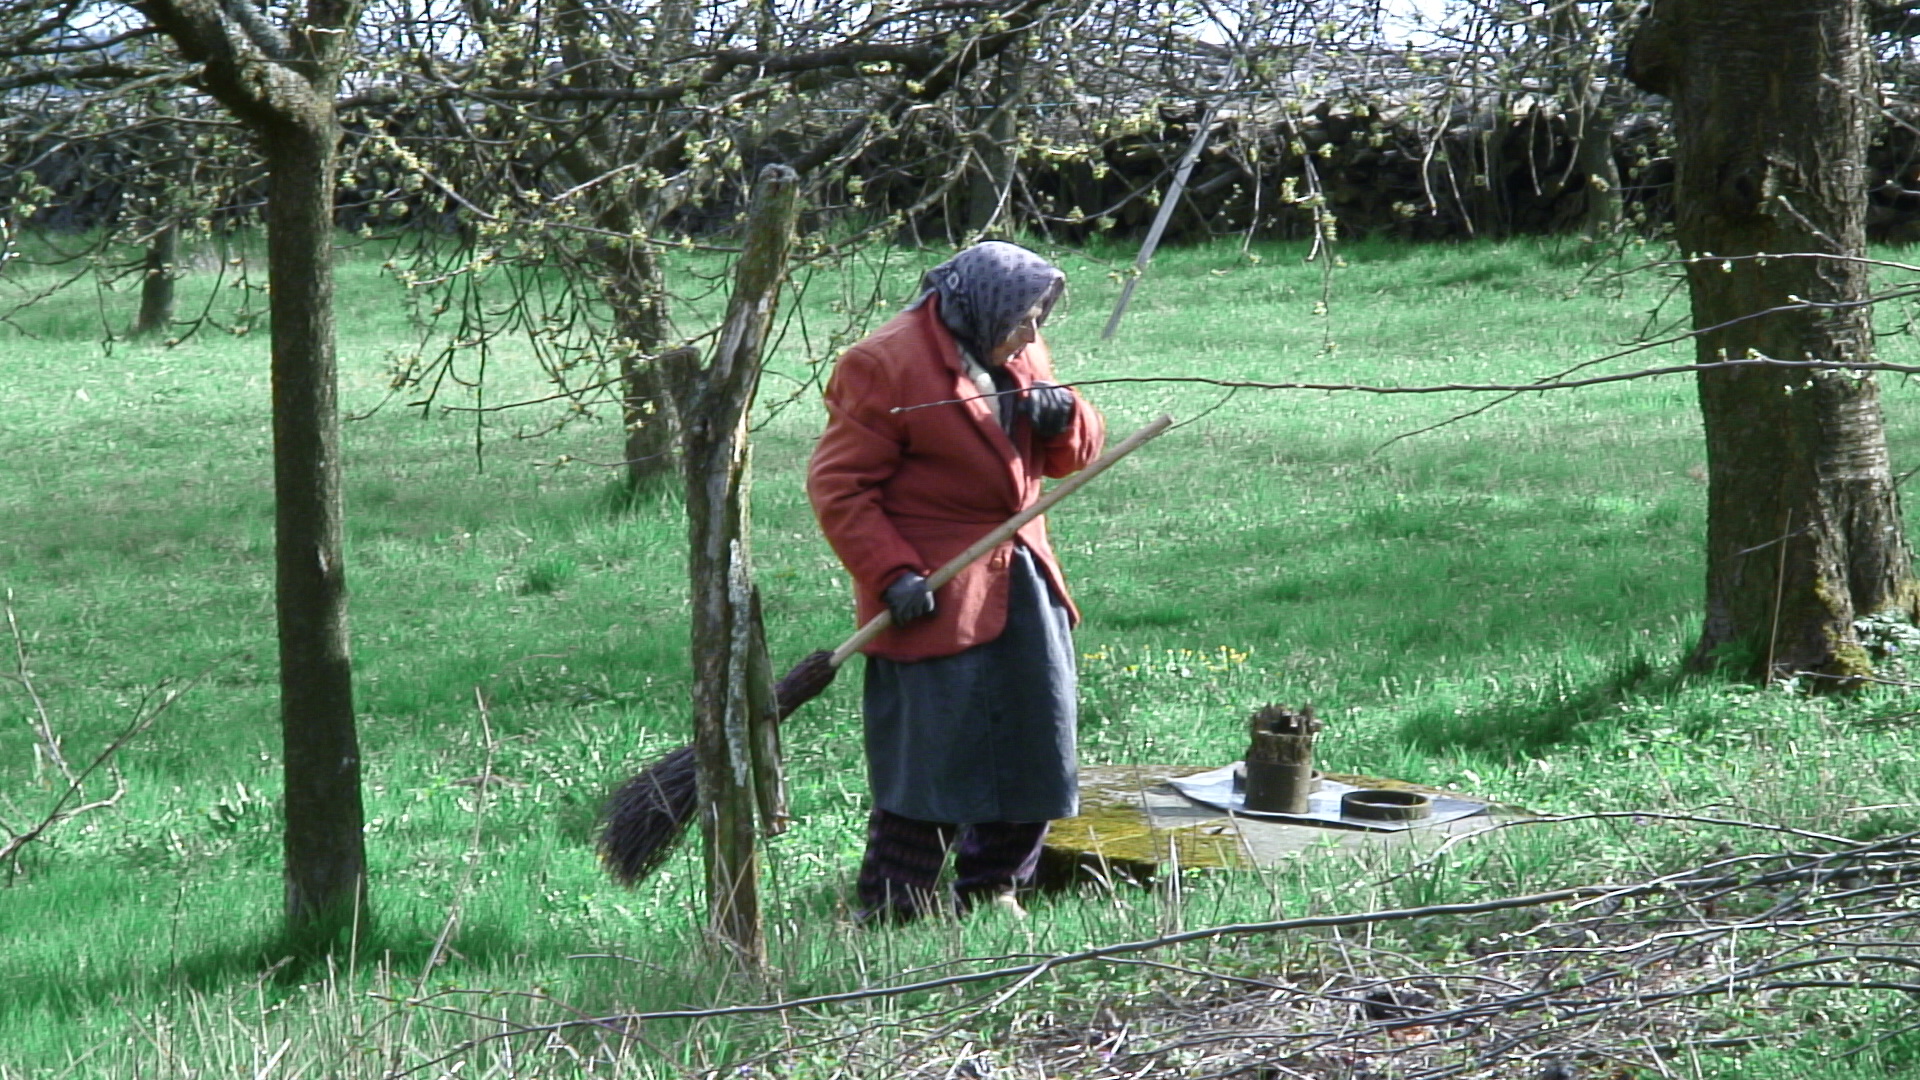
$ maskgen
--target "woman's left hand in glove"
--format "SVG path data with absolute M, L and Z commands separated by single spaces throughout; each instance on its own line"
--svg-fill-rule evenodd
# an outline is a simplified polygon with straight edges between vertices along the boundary
M 1074 394 L 1067 388 L 1048 382 L 1037 380 L 1023 393 L 1020 404 L 1022 410 L 1029 419 L 1035 436 L 1043 440 L 1054 438 L 1066 431 L 1073 421 L 1077 404 Z

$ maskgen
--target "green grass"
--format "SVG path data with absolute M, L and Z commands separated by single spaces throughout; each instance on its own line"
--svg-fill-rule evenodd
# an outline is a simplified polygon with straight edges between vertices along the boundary
M 406 305 L 370 251 L 342 263 L 342 398 L 347 424 L 348 568 L 377 930 L 332 968 L 280 963 L 271 488 L 265 332 L 203 335 L 179 347 L 101 342 L 135 298 L 76 289 L 25 309 L 0 339 L 0 573 L 31 651 L 30 670 L 72 760 L 87 760 L 158 685 L 196 680 L 156 727 L 119 755 L 126 796 L 27 849 L 0 897 L 0 1076 L 229 1074 L 258 1071 L 284 1040 L 297 1047 L 281 1064 L 360 1076 L 446 1048 L 476 1029 L 452 1014 L 390 1009 L 366 994 L 462 989 L 545 993 L 589 1011 L 707 1004 L 842 989 L 969 956 L 1061 950 L 1186 925 L 1514 892 L 1687 865 L 1720 835 L 1569 825 L 1489 842 L 1442 870 L 1394 878 L 1391 866 L 1312 858 L 1267 875 L 1196 876 L 1179 891 L 1051 898 L 1026 928 L 995 920 L 869 935 L 848 928 L 843 910 L 865 811 L 853 676 L 807 708 L 786 732 L 796 827 L 767 848 L 773 986 L 743 983 L 700 945 L 698 860 L 688 851 L 633 893 L 610 886 L 591 857 L 592 814 L 609 786 L 688 734 L 683 519 L 670 492 L 615 514 L 608 492 L 618 436 L 604 419 L 521 440 L 548 417 L 492 414 L 480 469 L 471 414 L 411 411 L 387 397 L 390 359 L 415 347 Z M 1084 614 L 1082 754 L 1088 762 L 1218 763 L 1239 753 L 1245 713 L 1265 701 L 1313 702 L 1328 719 L 1323 765 L 1463 788 L 1540 811 L 1710 808 L 1857 836 L 1914 827 L 1920 759 L 1907 727 L 1855 722 L 1904 708 L 1884 693 L 1841 702 L 1677 677 L 1673 668 L 1697 627 L 1704 462 L 1690 383 L 1674 378 L 1530 397 L 1399 442 L 1480 403 L 1463 397 L 1241 392 L 1160 383 L 1089 387 L 1117 436 L 1164 410 L 1190 422 L 1124 463 L 1054 514 L 1055 539 Z M 1354 243 L 1329 278 L 1294 245 L 1162 251 L 1114 342 L 1097 340 L 1131 250 L 1057 252 L 1073 286 L 1049 331 L 1064 379 L 1166 375 L 1379 384 L 1525 380 L 1568 368 L 1638 336 L 1668 283 L 1646 274 L 1600 289 L 1588 266 L 1552 243 L 1425 247 Z M 754 541 L 777 665 L 838 642 L 852 629 L 841 571 L 812 525 L 799 480 L 821 410 L 804 387 L 757 432 Z M 812 276 L 786 327 L 765 401 L 794 395 L 874 285 L 872 260 Z M 774 1024 L 747 1021 L 655 1029 L 620 1067 L 640 1076 L 718 1065 L 791 1037 Z M 27 696 L 0 692 L 0 820 L 20 828 L 49 797 L 55 778 L 34 756 Z M 505 343 L 490 361 L 489 403 L 546 392 L 526 356 Z M 1037 991 L 1066 1015 L 1146 976 L 1111 973 L 1106 987 L 1064 980 Z M 1914 460 L 1914 389 L 1886 384 L 1895 464 Z M 933 254 L 893 253 L 877 290 L 891 311 Z M 479 1011 L 554 1016 L 540 1000 L 496 998 Z M 829 1048 L 809 1054 L 792 1075 L 833 1075 Z M 1258 965 L 1300 945 L 1274 943 L 1240 959 Z M 692 327 L 718 307 L 711 295 L 681 318 Z M 1793 1053 L 1755 1075 L 1799 1075 Z M 1664 349 L 1617 367 L 1684 360 Z

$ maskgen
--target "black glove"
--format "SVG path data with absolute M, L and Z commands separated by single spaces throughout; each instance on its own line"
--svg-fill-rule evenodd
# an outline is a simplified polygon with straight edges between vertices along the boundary
M 1066 388 L 1048 382 L 1036 380 L 1020 399 L 1020 407 L 1030 421 L 1035 436 L 1045 441 L 1064 433 L 1074 420 L 1076 405 L 1075 395 Z
M 903 624 L 932 614 L 935 609 L 935 599 L 927 584 L 927 579 L 916 573 L 909 571 L 901 574 L 883 593 L 883 598 L 890 610 L 895 624 Z

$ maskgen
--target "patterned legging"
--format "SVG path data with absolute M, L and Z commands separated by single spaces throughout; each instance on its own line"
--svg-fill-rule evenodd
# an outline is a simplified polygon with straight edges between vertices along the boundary
M 962 911 L 1000 891 L 1028 883 L 1035 873 L 1048 823 L 995 822 L 958 825 L 920 821 L 875 808 L 868 822 L 868 843 L 856 888 L 862 919 L 888 918 L 903 922 L 939 909 L 935 886 L 949 848 L 955 853 L 954 899 Z

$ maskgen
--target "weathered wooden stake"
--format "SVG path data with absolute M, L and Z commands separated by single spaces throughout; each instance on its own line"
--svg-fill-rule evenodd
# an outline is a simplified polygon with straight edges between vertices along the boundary
M 784 827 L 785 801 L 780 781 L 772 678 L 752 575 L 747 500 L 750 476 L 747 416 L 761 373 L 763 348 L 785 270 L 797 208 L 798 174 L 776 164 L 761 172 L 725 321 L 709 363 L 701 368 L 688 353 L 667 365 L 667 382 L 679 414 L 688 521 L 695 746 L 711 932 L 749 966 L 758 967 L 763 959 L 757 889 L 756 814 L 770 833 Z
M 1176 207 L 1184 192 L 1185 186 L 1196 162 L 1208 139 L 1218 103 L 1209 103 L 1200 120 L 1195 136 L 1177 166 L 1171 186 L 1163 198 L 1155 218 L 1137 256 L 1133 271 L 1128 277 L 1102 334 L 1102 340 L 1112 339 L 1128 306 L 1136 285 L 1145 272 Z

